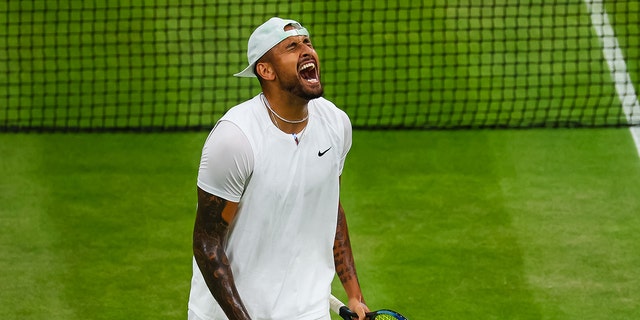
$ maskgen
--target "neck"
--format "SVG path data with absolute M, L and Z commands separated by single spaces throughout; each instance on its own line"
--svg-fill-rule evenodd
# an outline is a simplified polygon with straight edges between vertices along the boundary
M 273 123 L 277 128 L 286 133 L 292 133 L 290 134 L 298 133 L 306 127 L 309 115 L 306 100 L 303 105 L 287 104 L 275 104 L 273 100 L 282 101 L 286 101 L 281 99 L 269 99 L 266 94 L 262 94 L 261 98 Z
M 280 117 L 293 122 L 303 119 L 308 116 L 308 100 L 283 92 L 273 93 L 269 91 L 265 90 L 263 94 L 273 111 Z

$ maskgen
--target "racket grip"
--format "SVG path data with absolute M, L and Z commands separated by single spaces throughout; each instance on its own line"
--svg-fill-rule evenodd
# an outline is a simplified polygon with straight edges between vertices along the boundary
M 331 295 L 329 301 L 331 310 L 337 314 L 341 314 L 340 313 L 342 307 L 346 307 L 340 300 L 335 297 L 336 296 Z
M 330 309 L 335 313 L 341 316 L 344 320 L 349 320 L 353 319 L 354 313 L 341 301 L 332 295 L 331 295 L 329 300 L 330 304 Z

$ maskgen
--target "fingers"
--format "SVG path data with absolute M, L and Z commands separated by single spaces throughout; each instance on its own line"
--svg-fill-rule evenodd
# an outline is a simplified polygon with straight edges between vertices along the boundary
M 370 311 L 367 306 L 363 303 L 360 302 L 356 305 L 355 309 L 353 309 L 358 316 L 358 320 L 365 320 L 366 318 L 366 313 Z

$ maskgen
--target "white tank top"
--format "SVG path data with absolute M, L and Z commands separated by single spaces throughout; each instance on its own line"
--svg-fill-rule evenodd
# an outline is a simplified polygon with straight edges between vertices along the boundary
M 292 135 L 284 133 L 273 125 L 259 95 L 231 109 L 222 117 L 205 142 L 198 177 L 198 186 L 205 191 L 230 201 L 239 202 L 238 212 L 230 227 L 226 250 L 240 296 L 253 319 L 288 320 L 296 319 L 303 320 L 329 319 L 328 304 L 332 280 L 335 274 L 332 248 L 336 229 L 339 194 L 339 180 L 347 153 L 351 145 L 351 125 L 346 114 L 324 98 L 314 99 L 308 103 L 309 121 L 297 144 Z M 227 319 L 211 295 L 194 260 L 192 286 L 188 307 L 203 319 Z

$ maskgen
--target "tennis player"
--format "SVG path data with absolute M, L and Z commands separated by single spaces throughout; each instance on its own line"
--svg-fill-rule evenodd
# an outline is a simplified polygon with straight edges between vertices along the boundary
M 340 203 L 340 178 L 346 157 L 352 142 L 352 128 L 347 115 L 323 97 L 318 56 L 312 45 L 308 31 L 296 21 L 272 18 L 257 28 L 248 40 L 248 67 L 234 76 L 257 77 L 261 85 L 262 93 L 232 108 L 218 121 L 204 144 L 197 181 L 198 205 L 193 237 L 193 274 L 189 303 L 189 320 L 233 319 L 310 320 L 329 320 L 329 301 L 332 280 L 337 272 L 348 297 L 348 306 L 364 320 L 364 313 L 369 311 L 364 301 L 356 273 L 344 211 Z

